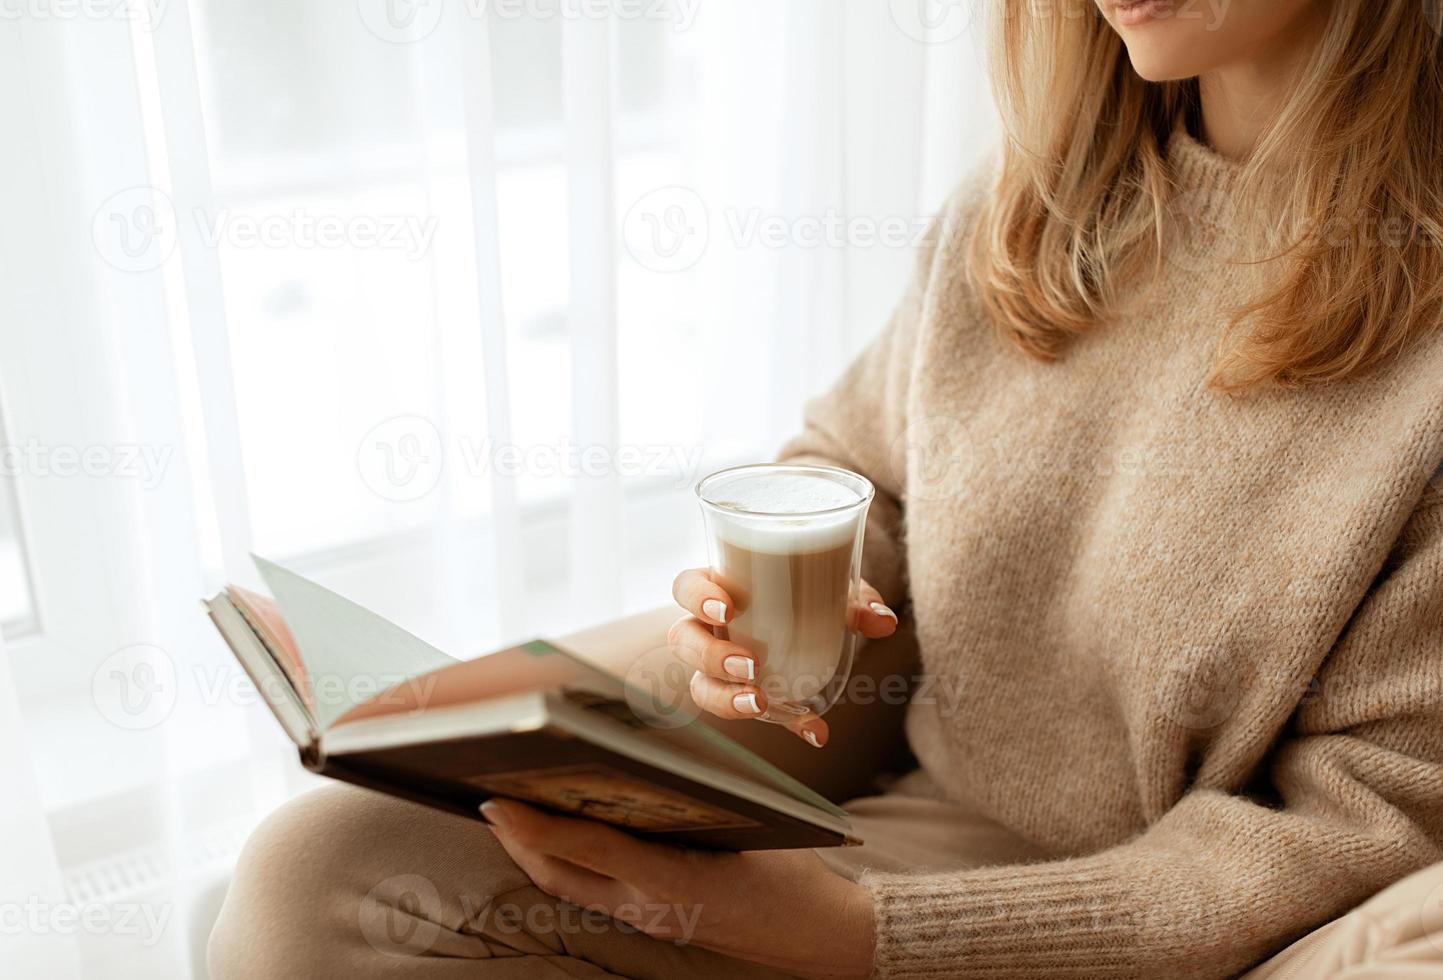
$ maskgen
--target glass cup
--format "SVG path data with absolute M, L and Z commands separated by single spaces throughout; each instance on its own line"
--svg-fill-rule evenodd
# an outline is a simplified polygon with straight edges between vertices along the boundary
M 706 526 L 711 574 L 731 598 L 735 608 L 726 627 L 713 627 L 713 633 L 753 652 L 759 664 L 757 683 L 769 702 L 762 719 L 782 723 L 790 716 L 825 712 L 841 697 L 860 637 L 853 627 L 851 611 L 857 602 L 865 518 L 875 490 L 866 478 L 842 469 L 817 465 L 759 464 L 727 468 L 705 478 L 696 486 Z

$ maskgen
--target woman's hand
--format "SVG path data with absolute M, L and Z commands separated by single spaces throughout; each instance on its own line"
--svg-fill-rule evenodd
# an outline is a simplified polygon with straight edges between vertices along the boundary
M 577 906 L 606 914 L 650 935 L 682 944 L 689 943 L 803 977 L 868 977 L 872 967 L 874 936 L 873 906 L 866 888 L 830 870 L 812 850 L 727 853 L 691 850 L 645 841 L 597 821 L 552 815 L 512 800 L 492 799 L 480 809 L 505 851 L 542 891 Z
M 713 580 L 708 569 L 689 569 L 679 574 L 673 584 L 674 599 L 691 614 L 677 621 L 669 630 L 669 644 L 696 673 L 691 679 L 690 694 L 701 708 L 719 717 L 730 719 L 756 718 L 767 712 L 767 699 L 757 681 L 762 666 L 753 652 L 737 644 L 716 637 L 712 629 L 726 625 L 734 617 L 736 606 L 724 589 Z M 897 615 L 886 605 L 877 591 L 863 580 L 849 616 L 851 628 L 872 639 L 890 636 L 897 628 Z M 785 718 L 784 726 L 818 749 L 827 742 L 829 731 L 825 721 L 813 713 Z

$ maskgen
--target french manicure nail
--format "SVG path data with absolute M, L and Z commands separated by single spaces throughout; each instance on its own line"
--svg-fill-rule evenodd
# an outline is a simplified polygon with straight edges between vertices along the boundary
M 507 829 L 509 820 L 503 808 L 493 800 L 487 800 L 480 805 L 480 812 L 488 823 L 502 830 Z
M 747 681 L 755 680 L 755 664 L 752 659 L 738 655 L 726 656 L 723 662 L 723 668 L 730 676 Z
M 880 602 L 873 602 L 868 606 L 875 614 L 891 618 L 895 623 L 898 619 L 896 613 L 888 606 Z
M 705 616 L 717 623 L 725 623 L 727 614 L 727 605 L 719 599 L 708 599 L 703 602 L 702 606 L 702 610 Z
M 760 709 L 758 705 L 755 693 L 747 692 L 735 696 L 732 702 L 735 709 L 741 713 L 754 715 L 760 713 Z
M 802 735 L 805 740 L 806 741 L 815 748 L 821 748 L 822 746 L 815 732 L 808 730 L 803 730 Z

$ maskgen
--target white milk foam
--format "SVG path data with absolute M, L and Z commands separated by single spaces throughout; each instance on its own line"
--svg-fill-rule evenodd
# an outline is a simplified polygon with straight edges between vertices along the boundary
M 860 501 L 858 495 L 843 484 L 820 477 L 798 474 L 763 473 L 737 476 L 726 482 L 714 493 L 713 498 L 720 505 L 768 514 L 804 514 L 846 506 Z
M 857 512 L 809 517 L 814 512 L 857 504 L 863 499 L 848 487 L 828 479 L 802 474 L 755 473 L 738 475 L 721 483 L 706 494 L 709 500 L 721 508 L 736 508 L 764 515 L 797 515 L 793 521 L 728 512 L 717 521 L 720 535 L 737 546 L 768 553 L 797 553 L 829 549 L 850 540 L 857 523 Z

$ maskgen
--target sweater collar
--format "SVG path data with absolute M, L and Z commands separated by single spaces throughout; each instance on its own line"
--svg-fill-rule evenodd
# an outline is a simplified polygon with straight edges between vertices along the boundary
M 1168 144 L 1167 155 L 1179 196 L 1196 216 L 1212 224 L 1229 224 L 1234 216 L 1230 213 L 1241 183 L 1242 165 L 1226 159 L 1193 137 L 1180 125 L 1173 133 Z

